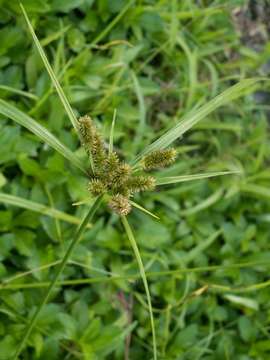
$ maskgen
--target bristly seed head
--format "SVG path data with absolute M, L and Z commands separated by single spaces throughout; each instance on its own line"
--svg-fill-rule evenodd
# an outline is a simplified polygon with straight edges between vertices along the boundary
M 129 214 L 131 210 L 131 206 L 128 199 L 124 196 L 120 194 L 117 194 L 112 197 L 109 203 L 109 207 L 118 214 L 121 215 L 125 216 Z
M 90 175 L 90 180 L 88 189 L 93 196 L 98 196 L 106 193 L 110 196 L 109 207 L 119 215 L 127 215 L 132 209 L 129 199 L 134 193 L 151 190 L 155 189 L 155 178 L 151 176 L 142 174 L 141 172 L 134 174 L 130 165 L 120 160 L 118 156 L 115 152 L 109 153 L 106 149 L 102 138 L 98 132 L 92 120 L 89 116 L 83 116 L 78 120 L 79 124 L 79 130 L 81 141 L 93 165 L 94 174 Z M 144 170 L 150 170 L 167 166 L 174 162 L 176 157 L 176 151 L 173 149 L 158 150 L 151 153 L 143 158 L 142 162 Z
M 166 149 L 153 151 L 153 152 L 145 156 L 142 161 L 144 170 L 148 171 L 150 170 L 167 167 L 168 166 L 175 162 L 177 154 L 176 150 L 173 148 L 169 149 Z
M 104 184 L 101 180 L 97 179 L 93 178 L 95 179 L 91 179 L 90 183 L 89 181 L 88 189 L 94 196 L 98 196 L 104 194 L 107 190 L 106 184 Z
M 93 139 L 93 134 L 94 130 L 92 120 L 89 116 L 85 115 L 85 116 L 79 118 L 78 122 L 79 126 L 79 131 L 82 144 L 84 147 L 87 153 L 88 154 L 89 154 L 91 150 L 91 146 Z
M 143 176 L 135 176 L 129 179 L 128 182 L 128 186 L 131 190 L 132 192 L 149 191 L 154 189 L 155 187 L 155 178 L 151 176 L 147 176 L 141 175 Z
M 110 181 L 111 181 L 113 187 L 117 187 L 122 185 L 126 183 L 129 178 L 131 174 L 131 168 L 128 164 L 124 163 L 120 163 L 112 172 Z
M 79 130 L 81 138 L 81 142 L 85 149 L 87 154 L 93 159 L 94 165 L 98 168 L 103 165 L 106 159 L 106 151 L 103 142 L 102 138 L 99 134 L 92 120 L 89 116 L 84 116 L 78 119 L 79 126 Z
M 107 157 L 106 161 L 106 165 L 104 166 L 108 167 L 105 169 L 109 171 L 113 170 L 119 165 L 120 161 L 120 160 L 117 154 L 115 153 L 117 152 L 114 152 L 110 153 Z

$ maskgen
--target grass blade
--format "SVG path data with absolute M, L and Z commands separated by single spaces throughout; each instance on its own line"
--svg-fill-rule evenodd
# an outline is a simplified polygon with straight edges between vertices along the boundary
M 34 268 L 31 269 L 20 273 L 18 273 L 10 277 L 3 279 L 2 282 L 4 284 L 9 284 L 19 279 L 38 272 L 41 272 L 46 269 L 54 267 L 60 263 L 61 263 L 61 259 L 50 263 Z M 67 264 L 74 265 L 75 265 L 82 268 L 87 268 L 87 269 L 107 275 L 112 275 L 115 273 L 108 272 L 104 270 L 95 267 L 89 266 L 79 262 L 73 260 L 69 260 Z M 117 273 L 116 276 L 118 276 Z
M 219 188 L 217 191 L 212 194 L 207 198 L 196 205 L 192 207 L 181 211 L 181 215 L 184 216 L 188 216 L 193 215 L 199 212 L 208 208 L 214 204 L 218 201 L 219 201 L 222 196 L 223 196 L 224 192 L 222 188 Z
M 151 216 L 156 219 L 160 219 L 160 218 L 148 210 L 143 207 L 137 203 L 133 201 L 130 201 L 131 205 L 135 207 L 145 213 Z
M 57 282 L 65 266 L 68 261 L 73 250 L 76 245 L 80 240 L 83 233 L 87 225 L 92 219 L 95 213 L 101 204 L 102 196 L 99 196 L 96 200 L 85 217 L 81 224 L 77 230 L 73 239 L 68 247 L 68 248 L 47 290 L 44 297 L 43 297 L 42 301 L 36 310 L 30 322 L 26 327 L 23 338 L 18 347 L 16 351 L 14 356 L 14 360 L 17 360 L 23 349 L 30 335 L 32 330 L 36 323 L 38 316 L 43 308 L 47 302 L 53 289 Z
M 130 0 L 122 9 L 117 15 L 108 25 L 103 31 L 98 34 L 98 35 L 91 43 L 92 46 L 95 45 L 103 39 L 112 29 L 119 21 L 128 10 L 130 7 L 134 2 L 134 0 Z
M 141 86 L 140 85 L 139 81 L 134 71 L 131 71 L 131 75 L 133 83 L 134 89 L 137 99 L 139 107 L 139 121 L 134 141 L 133 150 L 135 154 L 137 152 L 138 146 L 143 138 L 146 120 L 146 111 L 144 98 Z
M 270 197 L 270 191 L 268 187 L 255 184 L 242 184 L 240 188 L 241 191 L 248 194 L 248 195 L 253 196 L 260 199 L 269 199 Z
M 186 254 L 183 260 L 185 266 L 195 259 L 209 247 L 218 237 L 222 232 L 221 230 L 218 230 L 210 236 L 204 241 L 201 241 L 199 244 Z
M 179 122 L 175 126 L 169 130 L 163 135 L 145 148 L 135 159 L 135 163 L 139 161 L 142 157 L 151 152 L 159 149 L 163 149 L 169 146 L 173 142 L 187 131 L 197 123 L 219 107 L 224 105 L 231 101 L 236 99 L 242 95 L 243 95 L 245 91 L 250 90 L 254 84 L 261 79 L 255 78 L 253 79 L 246 79 L 241 81 L 235 85 L 227 89 L 206 104 L 202 106 L 198 109 L 196 111 L 192 110 Z
M 23 198 L 12 195 L 1 193 L 0 194 L 0 203 L 2 203 L 15 206 L 46 215 L 55 219 L 58 219 L 69 223 L 78 225 L 81 221 L 80 219 L 76 217 L 51 207 L 46 206 Z M 87 226 L 89 229 L 91 226 L 89 223 Z
M 153 344 L 153 348 L 154 360 L 157 360 L 157 353 L 156 340 L 155 329 L 153 313 L 150 293 L 146 276 L 143 263 L 140 254 L 138 247 L 133 234 L 132 230 L 126 217 L 121 215 L 121 219 L 127 235 L 130 242 L 136 258 L 139 268 L 140 273 L 145 289 L 147 300 L 149 311 L 151 326 L 152 330 Z
M 33 133 L 43 141 L 54 149 L 67 159 L 74 165 L 81 169 L 82 171 L 86 173 L 85 167 L 82 162 L 78 159 L 76 155 L 62 143 L 51 133 L 44 127 L 38 123 L 26 114 L 12 105 L 1 99 L 0 100 L 0 114 L 1 114 L 13 120 Z
M 37 101 L 38 99 L 38 97 L 36 95 L 29 92 L 18 89 L 8 86 L 4 85 L 0 85 L 0 90 L 8 91 L 9 92 L 20 95 L 26 97 L 27 97 L 33 100 Z
M 208 178 L 226 175 L 233 174 L 239 174 L 239 172 L 237 171 L 222 171 L 222 172 L 202 173 L 190 175 L 177 176 L 165 177 L 157 178 L 156 180 L 156 184 L 159 185 L 165 185 L 177 183 L 203 179 Z
M 113 148 L 114 134 L 115 123 L 116 119 L 117 111 L 118 110 L 114 109 L 113 118 L 111 126 L 109 142 L 109 153 L 111 154 L 113 152 Z
M 20 6 L 22 10 L 24 16 L 33 39 L 41 58 L 52 81 L 58 94 L 61 101 L 72 124 L 75 129 L 77 130 L 78 126 L 77 119 L 69 103 L 63 90 L 60 85 L 58 80 L 51 66 L 41 45 L 37 37 L 33 28 L 26 12 L 22 4 L 20 2 Z

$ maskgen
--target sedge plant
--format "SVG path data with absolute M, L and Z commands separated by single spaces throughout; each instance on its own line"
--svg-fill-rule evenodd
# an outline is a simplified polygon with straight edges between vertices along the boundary
M 239 97 L 254 87 L 258 79 L 246 79 L 231 87 L 195 111 L 191 111 L 173 127 L 135 156 L 132 162 L 128 163 L 114 151 L 113 140 L 116 113 L 114 114 L 108 148 L 105 145 L 104 138 L 97 128 L 93 119 L 86 114 L 77 119 L 52 69 L 27 15 L 22 5 L 22 10 L 35 44 L 74 129 L 75 129 L 88 157 L 87 163 L 83 163 L 76 155 L 56 138 L 52 133 L 16 107 L 0 99 L 0 113 L 25 127 L 67 159 L 74 166 L 81 170 L 88 179 L 88 185 L 89 195 L 95 198 L 94 203 L 87 209 L 86 214 L 76 230 L 63 258 L 60 262 L 41 302 L 26 327 L 21 340 L 12 359 L 18 359 L 27 344 L 30 335 L 36 324 L 39 314 L 49 299 L 51 294 L 71 256 L 73 250 L 80 240 L 85 230 L 94 219 L 96 212 L 100 206 L 105 204 L 107 210 L 116 213 L 120 219 L 137 261 L 146 296 L 152 333 L 153 349 L 153 356 L 154 360 L 158 359 L 158 353 L 154 320 L 150 292 L 142 258 L 129 222 L 128 217 L 134 206 L 148 214 L 155 216 L 142 206 L 134 201 L 134 195 L 139 192 L 154 191 L 156 187 L 217 176 L 231 174 L 233 171 L 225 171 L 167 177 L 160 177 L 157 170 L 154 175 L 150 172 L 169 166 L 177 160 L 177 151 L 171 146 L 173 142 L 201 120 L 218 108 Z M 15 205 L 31 208 L 35 211 L 41 211 L 44 206 L 11 197 L 2 195 L 2 200 Z M 77 224 L 79 220 L 49 209 L 48 214 Z

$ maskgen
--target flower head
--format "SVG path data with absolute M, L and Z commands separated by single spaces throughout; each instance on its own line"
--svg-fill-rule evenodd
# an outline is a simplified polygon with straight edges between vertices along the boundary
M 148 191 L 153 190 L 155 187 L 155 178 L 151 176 L 146 175 L 143 175 L 139 176 L 135 176 L 129 179 L 128 184 L 128 185 L 133 192 Z
M 128 198 L 120 194 L 118 194 L 113 196 L 109 203 L 109 207 L 118 214 L 121 215 L 127 215 L 131 210 L 131 206 L 129 202 Z
M 148 171 L 150 170 L 167 167 L 168 166 L 172 164 L 176 159 L 177 154 L 175 149 L 171 148 L 170 149 L 166 149 L 158 150 L 152 152 L 144 157 L 142 161 L 144 170 Z
M 88 190 L 95 196 L 98 196 L 104 194 L 107 190 L 106 184 L 104 184 L 101 180 L 97 179 L 93 178 L 95 179 L 91 179 L 88 186 Z
M 89 116 L 83 116 L 78 120 L 79 124 L 79 130 L 82 144 L 85 148 L 86 152 L 93 161 L 95 169 L 99 170 L 100 167 L 103 166 L 106 159 L 106 152 L 102 138 L 98 132 L 92 120 Z
M 89 116 L 84 116 L 79 119 L 79 130 L 82 143 L 93 165 L 93 174 L 89 175 L 90 179 L 88 189 L 93 196 L 98 196 L 106 193 L 110 197 L 109 207 L 119 215 L 127 215 L 132 209 L 129 198 L 135 193 L 152 190 L 155 188 L 155 178 L 149 175 L 145 175 L 141 169 L 137 169 L 135 174 L 131 166 L 121 160 L 116 152 L 108 152 L 105 147 L 104 142 L 93 121 Z M 155 151 L 144 157 L 143 162 L 143 170 L 149 170 L 167 166 L 175 160 L 177 152 L 173 149 Z

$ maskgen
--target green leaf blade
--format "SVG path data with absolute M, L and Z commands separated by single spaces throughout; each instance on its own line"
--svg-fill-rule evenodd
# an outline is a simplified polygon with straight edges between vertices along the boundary
M 28 210 L 40 213 L 44 215 L 64 221 L 69 223 L 78 225 L 79 224 L 81 220 L 78 218 L 54 208 L 35 202 L 19 197 L 16 196 L 3 193 L 0 193 L 0 203 L 19 207 Z M 88 225 L 88 227 L 92 227 L 90 226 Z
M 70 149 L 69 149 L 54 136 L 51 132 L 41 125 L 35 121 L 30 117 L 26 114 L 12 105 L 1 99 L 0 100 L 0 113 L 8 118 L 13 120 L 33 133 L 45 143 L 54 149 L 68 160 L 74 165 L 79 168 L 86 173 L 85 167 L 78 157 L 74 155 Z
M 165 177 L 157 178 L 156 180 L 156 184 L 157 186 L 162 185 L 166 185 L 184 182 L 198 180 L 200 180 L 213 177 L 235 174 L 239 174 L 239 172 L 237 171 L 224 171 L 220 172 L 202 173 L 197 174 L 187 175 L 177 176 Z
M 218 108 L 236 99 L 242 95 L 248 89 L 253 88 L 251 87 L 261 79 L 257 78 L 252 78 L 243 80 L 229 88 L 201 107 L 195 111 L 194 110 L 190 112 L 178 123 L 174 127 L 169 130 L 163 135 L 145 148 L 136 158 L 134 162 L 136 163 L 144 156 L 151 152 L 159 149 L 163 149 L 167 147 L 192 127 L 212 112 Z
M 20 3 L 21 8 L 31 34 L 40 56 L 55 88 L 62 103 L 71 122 L 73 126 L 77 131 L 78 128 L 78 124 L 77 119 L 67 98 L 54 72 L 40 43 L 37 37 L 33 28 L 26 12 L 22 4 Z
M 139 204 L 134 201 L 130 201 L 131 205 L 135 207 L 141 211 L 154 218 L 158 220 L 160 219 L 159 217 L 148 210 Z

